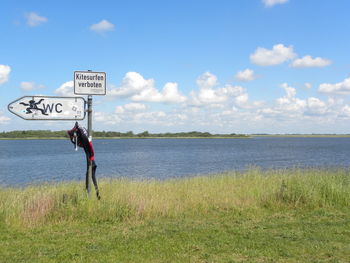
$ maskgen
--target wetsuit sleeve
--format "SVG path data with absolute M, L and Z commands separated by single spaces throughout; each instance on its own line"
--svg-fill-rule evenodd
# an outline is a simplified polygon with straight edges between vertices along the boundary
M 88 137 L 88 133 L 86 129 L 82 127 L 77 128 L 79 129 L 78 136 L 79 136 L 78 141 L 78 145 L 81 147 L 83 147 L 86 154 L 90 161 L 93 161 L 94 159 L 94 151 L 92 143 L 89 141 Z
M 92 143 L 93 142 L 89 142 L 89 157 L 90 161 L 93 161 L 94 159 L 94 149 Z
M 75 144 L 74 137 L 74 128 L 71 130 L 67 131 L 68 134 L 71 142 L 74 144 Z

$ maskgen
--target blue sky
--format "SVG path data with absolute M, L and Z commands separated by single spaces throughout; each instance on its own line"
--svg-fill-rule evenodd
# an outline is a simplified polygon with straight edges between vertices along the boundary
M 350 133 L 350 66 L 348 50 L 350 45 L 348 34 L 350 2 L 345 0 L 329 1 L 276 0 L 164 1 L 18 1 L 2 0 L 0 10 L 0 32 L 2 40 L 0 46 L 0 131 L 23 129 L 67 129 L 74 124 L 69 121 L 25 121 L 8 112 L 7 104 L 23 95 L 73 96 L 73 71 L 80 70 L 104 71 L 107 75 L 107 96 L 94 96 L 94 119 L 93 126 L 95 130 L 170 132 L 198 130 L 216 133 Z

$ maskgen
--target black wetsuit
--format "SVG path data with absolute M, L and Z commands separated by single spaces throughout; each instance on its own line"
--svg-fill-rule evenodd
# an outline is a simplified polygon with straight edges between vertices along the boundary
M 78 146 L 83 148 L 85 152 L 86 156 L 87 163 L 86 180 L 86 189 L 88 188 L 88 184 L 89 176 L 88 178 L 89 166 L 90 161 L 92 165 L 92 181 L 93 181 L 98 199 L 100 199 L 100 197 L 97 183 L 96 176 L 95 175 L 97 166 L 95 162 L 94 155 L 94 151 L 93 146 L 91 141 L 89 141 L 89 136 L 87 130 L 83 127 L 79 126 L 77 122 L 74 127 L 70 130 L 69 129 L 68 134 L 72 143 L 75 144 L 77 143 Z

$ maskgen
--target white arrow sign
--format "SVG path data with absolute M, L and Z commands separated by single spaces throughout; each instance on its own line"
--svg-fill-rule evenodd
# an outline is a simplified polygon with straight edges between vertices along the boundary
M 85 102 L 84 98 L 80 97 L 57 97 L 35 96 L 26 96 L 18 99 L 12 102 L 8 106 L 8 110 L 14 114 L 24 119 L 29 120 L 83 120 L 85 117 Z

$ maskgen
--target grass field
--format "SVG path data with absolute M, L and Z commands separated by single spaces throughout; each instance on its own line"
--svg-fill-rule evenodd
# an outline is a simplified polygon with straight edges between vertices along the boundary
M 45 185 L 22 188 L 0 188 L 0 262 L 349 262 L 350 256 L 350 173 L 346 170 L 280 170 L 262 171 L 258 169 L 251 169 L 246 172 L 221 174 L 177 180 L 157 181 L 130 181 L 125 179 L 101 180 L 100 185 L 102 199 L 87 198 L 83 190 L 83 182 L 72 182 L 55 185 Z

